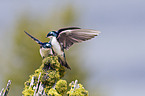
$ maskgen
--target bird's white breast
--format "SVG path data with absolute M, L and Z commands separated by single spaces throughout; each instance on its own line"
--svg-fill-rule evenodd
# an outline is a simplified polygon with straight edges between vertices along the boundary
M 57 55 L 62 55 L 63 53 L 61 49 L 61 47 L 59 43 L 56 38 L 57 37 L 52 37 L 51 43 L 52 45 L 52 47 L 54 51 Z
M 41 57 L 48 57 L 48 56 L 53 54 L 51 49 L 49 48 L 40 48 L 40 53 Z

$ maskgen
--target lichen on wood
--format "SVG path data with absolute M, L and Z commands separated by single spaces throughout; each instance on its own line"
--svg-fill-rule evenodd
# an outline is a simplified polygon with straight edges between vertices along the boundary
M 11 83 L 11 79 L 10 81 L 9 79 L 7 85 L 5 89 L 3 88 L 0 93 L 0 96 L 7 96 L 10 88 Z
M 58 61 L 58 60 L 57 56 L 51 56 L 44 58 L 42 61 L 42 65 L 37 69 L 36 69 L 34 74 L 30 75 L 30 79 L 24 83 L 25 87 L 22 93 L 25 96 L 64 96 L 62 95 L 67 94 L 69 96 L 88 96 L 88 91 L 85 90 L 81 84 L 70 83 L 71 87 L 70 91 L 66 92 L 67 90 L 67 82 L 68 81 L 60 79 L 65 75 L 65 67 L 61 65 Z M 78 87 L 73 87 L 76 86 Z

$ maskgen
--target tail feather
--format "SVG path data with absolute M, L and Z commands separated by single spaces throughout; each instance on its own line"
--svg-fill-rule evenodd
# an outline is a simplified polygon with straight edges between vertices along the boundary
M 69 66 L 66 61 L 61 60 L 60 56 L 59 58 L 58 56 L 58 60 L 62 66 L 64 66 L 69 69 L 71 70 L 71 68 Z
M 24 31 L 26 34 L 36 42 L 41 45 L 43 43 L 37 39 L 25 31 Z

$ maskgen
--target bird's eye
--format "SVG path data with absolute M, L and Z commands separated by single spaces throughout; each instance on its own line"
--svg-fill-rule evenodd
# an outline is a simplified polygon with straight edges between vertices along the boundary
M 46 44 L 46 46 L 49 46 L 49 44 Z

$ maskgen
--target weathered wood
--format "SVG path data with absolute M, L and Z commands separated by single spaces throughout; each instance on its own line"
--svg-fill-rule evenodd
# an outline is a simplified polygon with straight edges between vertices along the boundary
M 3 88 L 0 93 L 0 96 L 7 96 L 10 89 L 11 81 L 12 80 L 8 80 L 8 81 L 7 85 L 5 89 Z

